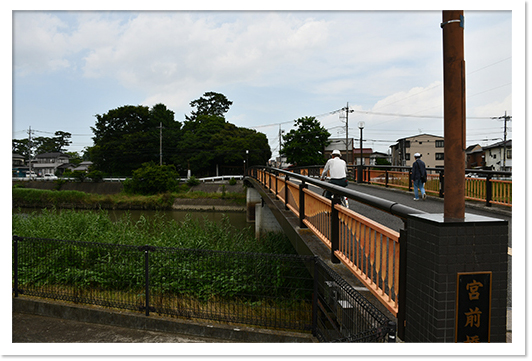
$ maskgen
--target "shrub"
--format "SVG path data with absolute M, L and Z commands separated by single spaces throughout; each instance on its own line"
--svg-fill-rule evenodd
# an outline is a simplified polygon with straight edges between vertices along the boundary
M 195 186 L 199 185 L 200 181 L 195 176 L 191 176 L 187 181 L 187 185 L 193 187 L 191 186 Z
M 132 179 L 124 183 L 124 190 L 128 193 L 135 193 L 149 195 L 175 191 L 178 186 L 178 173 L 173 165 L 158 165 L 153 162 L 143 163 L 141 168 L 133 171 Z

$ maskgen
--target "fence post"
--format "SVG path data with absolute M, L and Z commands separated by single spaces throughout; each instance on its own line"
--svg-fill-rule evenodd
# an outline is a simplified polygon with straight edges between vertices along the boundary
M 410 169 L 408 173 L 409 174 L 408 185 L 408 191 L 412 191 L 412 170 Z
M 491 207 L 492 195 L 492 189 L 491 174 L 487 174 L 486 179 L 486 205 L 487 207 Z
M 439 174 L 440 187 L 439 190 L 439 196 L 440 198 L 444 198 L 444 171 L 440 171 Z
M 385 187 L 387 188 L 389 187 L 388 182 L 389 184 L 389 173 L 387 168 L 385 171 Z
M 405 305 L 406 301 L 407 261 L 407 229 L 400 229 L 400 235 L 398 244 L 400 248 L 399 251 L 399 279 L 397 280 L 398 284 L 398 297 L 397 332 L 400 339 L 404 340 L 405 335 L 406 319 L 405 312 L 406 310 Z
M 319 277 L 318 268 L 319 265 L 318 260 L 318 256 L 314 256 L 314 269 L 313 290 L 312 313 L 312 335 L 316 337 L 317 335 L 317 328 L 318 308 L 318 275 Z
M 144 251 L 144 258 L 145 262 L 144 266 L 145 274 L 145 316 L 149 316 L 150 307 L 149 286 L 149 251 L 156 249 L 152 246 L 146 245 L 139 248 Z
M 289 176 L 287 173 L 285 176 L 285 182 L 284 180 L 285 186 L 285 197 L 284 195 L 285 201 L 285 210 L 288 210 L 288 193 L 289 195 L 288 186 Z
M 340 261 L 335 255 L 335 251 L 339 250 L 339 222 L 338 211 L 335 207 L 336 204 L 340 204 L 340 196 L 334 193 L 331 203 L 331 226 L 330 224 L 331 230 L 331 262 L 335 264 L 341 263 Z
M 13 264 L 14 270 L 14 291 L 15 297 L 18 297 L 18 243 L 19 237 L 14 235 L 13 239 L 14 243 L 14 251 L 13 249 L 14 255 L 13 254 L 14 262 L 14 266 Z
M 304 182 L 306 181 L 302 181 L 299 186 L 299 224 L 300 228 L 307 228 L 303 221 L 305 218 L 305 196 L 304 189 L 308 188 L 308 185 Z

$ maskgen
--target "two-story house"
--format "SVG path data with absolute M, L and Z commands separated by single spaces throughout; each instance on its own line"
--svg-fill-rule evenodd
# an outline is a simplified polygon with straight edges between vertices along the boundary
M 512 171 L 512 140 L 505 141 L 507 142 L 502 141 L 488 146 L 483 147 L 485 155 L 485 165 L 487 169 L 498 171 Z
M 12 177 L 25 177 L 26 175 L 29 171 L 29 169 L 27 165 L 25 165 L 24 157 L 21 155 L 16 153 L 12 153 Z
M 45 153 L 37 155 L 32 162 L 31 169 L 39 176 L 44 176 L 45 174 L 60 175 L 63 173 L 65 169 L 69 168 L 73 169 L 75 167 L 69 162 L 70 156 L 60 152 L 54 152 L 52 153 Z
M 422 156 L 422 159 L 428 168 L 443 168 L 444 164 L 444 137 L 427 134 L 421 134 L 419 135 L 398 139 L 395 145 L 390 146 L 392 155 L 392 165 L 401 166 L 411 166 L 414 161 L 414 154 L 419 152 Z

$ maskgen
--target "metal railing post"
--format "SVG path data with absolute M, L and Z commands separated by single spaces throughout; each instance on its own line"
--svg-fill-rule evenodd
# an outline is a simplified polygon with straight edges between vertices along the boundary
M 486 179 L 486 205 L 487 207 L 491 207 L 492 195 L 492 189 L 491 174 L 487 174 Z
M 14 270 L 14 296 L 18 298 L 18 240 L 21 239 L 17 236 L 13 236 L 14 246 L 14 251 L 13 249 L 14 255 L 13 254 L 14 262 L 14 266 L 13 264 Z
M 331 218 L 330 222 L 331 232 L 331 240 L 330 238 L 331 246 L 331 262 L 337 264 L 341 261 L 336 257 L 335 253 L 339 248 L 339 222 L 338 211 L 335 207 L 336 204 L 340 204 L 340 196 L 334 193 L 331 203 Z
M 405 306 L 406 298 L 406 289 L 407 257 L 407 229 L 400 229 L 400 235 L 398 244 L 400 248 L 399 251 L 399 279 L 397 280 L 398 284 L 398 307 L 397 318 L 398 324 L 397 331 L 399 338 L 403 340 L 405 339 L 406 317 L 406 310 Z
M 444 197 L 444 171 L 440 171 L 439 174 L 440 187 L 439 190 L 439 197 L 442 198 Z
M 149 287 L 149 251 L 156 249 L 152 246 L 146 245 L 145 246 L 141 246 L 140 249 L 144 251 L 144 257 L 145 263 L 144 261 L 145 281 L 145 315 L 149 317 L 149 312 L 151 308 L 150 306 Z
M 389 187 L 388 182 L 389 184 L 389 173 L 387 169 L 385 171 L 385 187 L 387 188 Z
M 317 329 L 318 309 L 318 276 L 319 278 L 318 268 L 319 264 L 317 260 L 318 256 L 315 256 L 314 263 L 314 272 L 313 289 L 312 312 L 312 335 L 316 337 L 317 335 Z
M 305 218 L 305 196 L 304 189 L 308 188 L 308 185 L 304 182 L 306 181 L 302 181 L 299 186 L 299 224 L 300 228 L 307 228 L 303 221 Z
M 145 315 L 149 317 L 149 309 L 150 305 L 149 300 L 149 252 L 147 246 L 146 247 L 144 251 L 145 265 L 145 308 L 146 306 Z
M 289 177 L 287 173 L 285 176 L 285 182 L 284 180 L 285 188 L 285 193 L 284 197 L 285 199 L 285 210 L 288 210 L 288 193 L 289 195 L 288 185 Z

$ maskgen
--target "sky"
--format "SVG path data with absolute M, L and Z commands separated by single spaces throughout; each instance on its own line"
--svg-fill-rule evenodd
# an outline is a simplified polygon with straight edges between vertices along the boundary
M 95 125 L 97 115 L 125 105 L 142 105 L 150 107 L 161 102 L 175 113 L 175 119 L 183 122 L 193 109 L 188 104 L 210 90 L 223 94 L 234 103 L 226 114 L 227 121 L 241 127 L 252 128 L 267 135 L 274 158 L 279 153 L 279 131 L 289 132 L 297 118 L 314 115 L 334 138 L 354 137 L 358 148 L 360 135 L 359 122 L 364 121 L 363 146 L 385 153 L 398 139 L 423 133 L 443 136 L 443 68 L 441 10 L 348 10 L 158 11 L 61 10 L 13 10 L 12 15 L 12 139 L 27 138 L 30 126 L 34 136 L 52 136 L 58 130 L 72 133 L 72 143 L 67 150 L 80 152 L 93 144 L 91 126 Z M 467 145 L 486 145 L 501 141 L 504 135 L 504 121 L 494 118 L 508 115 L 513 117 L 512 90 L 516 84 L 511 81 L 523 71 L 515 68 L 515 54 L 524 44 L 512 28 L 521 8 L 510 1 L 501 9 L 465 10 L 464 46 L 466 66 L 466 103 Z M 513 119 L 508 124 L 507 138 L 512 139 L 513 128 L 525 119 Z M 350 108 L 347 127 L 343 108 Z

